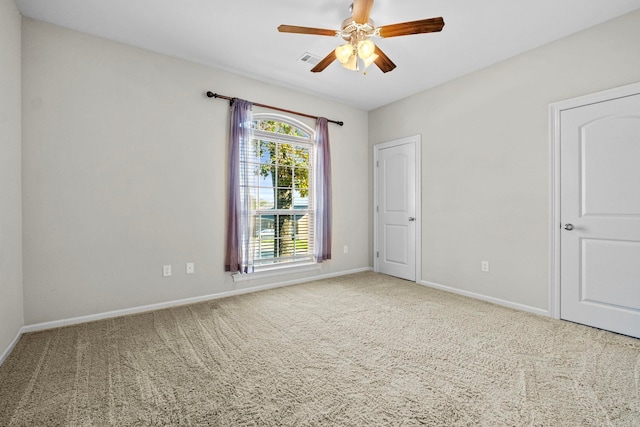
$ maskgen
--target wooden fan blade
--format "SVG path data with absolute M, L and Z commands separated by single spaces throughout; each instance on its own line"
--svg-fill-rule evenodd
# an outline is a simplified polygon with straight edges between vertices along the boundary
M 380 69 L 384 73 L 391 71 L 397 67 L 382 50 L 376 45 L 375 52 L 378 56 L 374 62 Z
M 323 29 L 306 27 L 287 25 L 281 25 L 277 28 L 279 32 L 293 33 L 302 34 L 314 35 L 331 36 L 336 36 L 337 31 L 333 30 Z
M 373 6 L 373 0 L 354 0 L 353 4 L 352 17 L 355 22 L 360 24 L 364 24 L 368 23 L 372 6 Z
M 324 58 L 313 68 L 312 67 L 311 72 L 315 72 L 314 73 L 323 71 L 326 68 L 336 59 L 336 56 L 334 51 L 332 51 Z
M 438 17 L 436 18 L 432 18 L 402 23 L 383 26 L 379 27 L 380 36 L 384 38 L 416 34 L 435 32 L 441 31 L 444 26 L 444 21 L 442 17 Z

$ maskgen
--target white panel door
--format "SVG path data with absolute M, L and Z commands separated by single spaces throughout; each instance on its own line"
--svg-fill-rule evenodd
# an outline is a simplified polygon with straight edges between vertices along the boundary
M 378 150 L 377 174 L 378 208 L 377 236 L 378 242 L 378 272 L 414 281 L 416 280 L 416 169 L 415 165 L 416 157 L 415 143 L 411 142 L 384 148 Z
M 560 255 L 560 316 L 564 319 L 640 338 L 640 94 L 596 103 L 562 111 L 560 117 L 560 216 L 561 220 Z

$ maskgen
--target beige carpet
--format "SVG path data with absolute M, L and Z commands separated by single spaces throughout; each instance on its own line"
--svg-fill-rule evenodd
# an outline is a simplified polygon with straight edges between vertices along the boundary
M 349 426 L 474 425 L 497 426 L 640 426 L 640 340 L 517 311 L 446 293 L 372 273 L 364 273 L 230 298 L 24 335 L 0 370 L 0 426 L 180 426 Z

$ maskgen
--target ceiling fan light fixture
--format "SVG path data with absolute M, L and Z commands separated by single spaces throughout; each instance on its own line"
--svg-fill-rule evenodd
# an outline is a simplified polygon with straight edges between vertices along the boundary
M 358 56 L 366 62 L 375 52 L 375 45 L 370 39 L 366 39 L 358 42 L 357 46 Z
M 349 62 L 354 52 L 354 47 L 348 43 L 343 45 L 338 46 L 335 50 L 335 55 L 340 63 L 345 64 Z
M 358 56 L 354 54 L 352 54 L 346 63 L 342 63 L 342 66 L 347 69 L 353 71 L 358 71 Z
M 363 59 L 364 64 L 365 68 L 364 66 L 365 69 L 369 67 L 372 63 L 374 63 L 377 58 L 380 57 L 375 53 L 371 55 L 366 59 Z

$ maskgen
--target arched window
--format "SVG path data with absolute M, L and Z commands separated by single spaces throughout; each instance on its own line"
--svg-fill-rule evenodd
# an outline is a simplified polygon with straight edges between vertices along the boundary
M 253 115 L 252 127 L 253 138 L 247 149 L 249 154 L 243 157 L 246 163 L 246 185 L 244 189 L 249 198 L 249 250 L 253 256 L 254 269 L 258 272 L 261 268 L 288 263 L 308 262 L 314 260 L 314 204 L 315 132 L 304 124 L 287 116 L 257 113 Z

